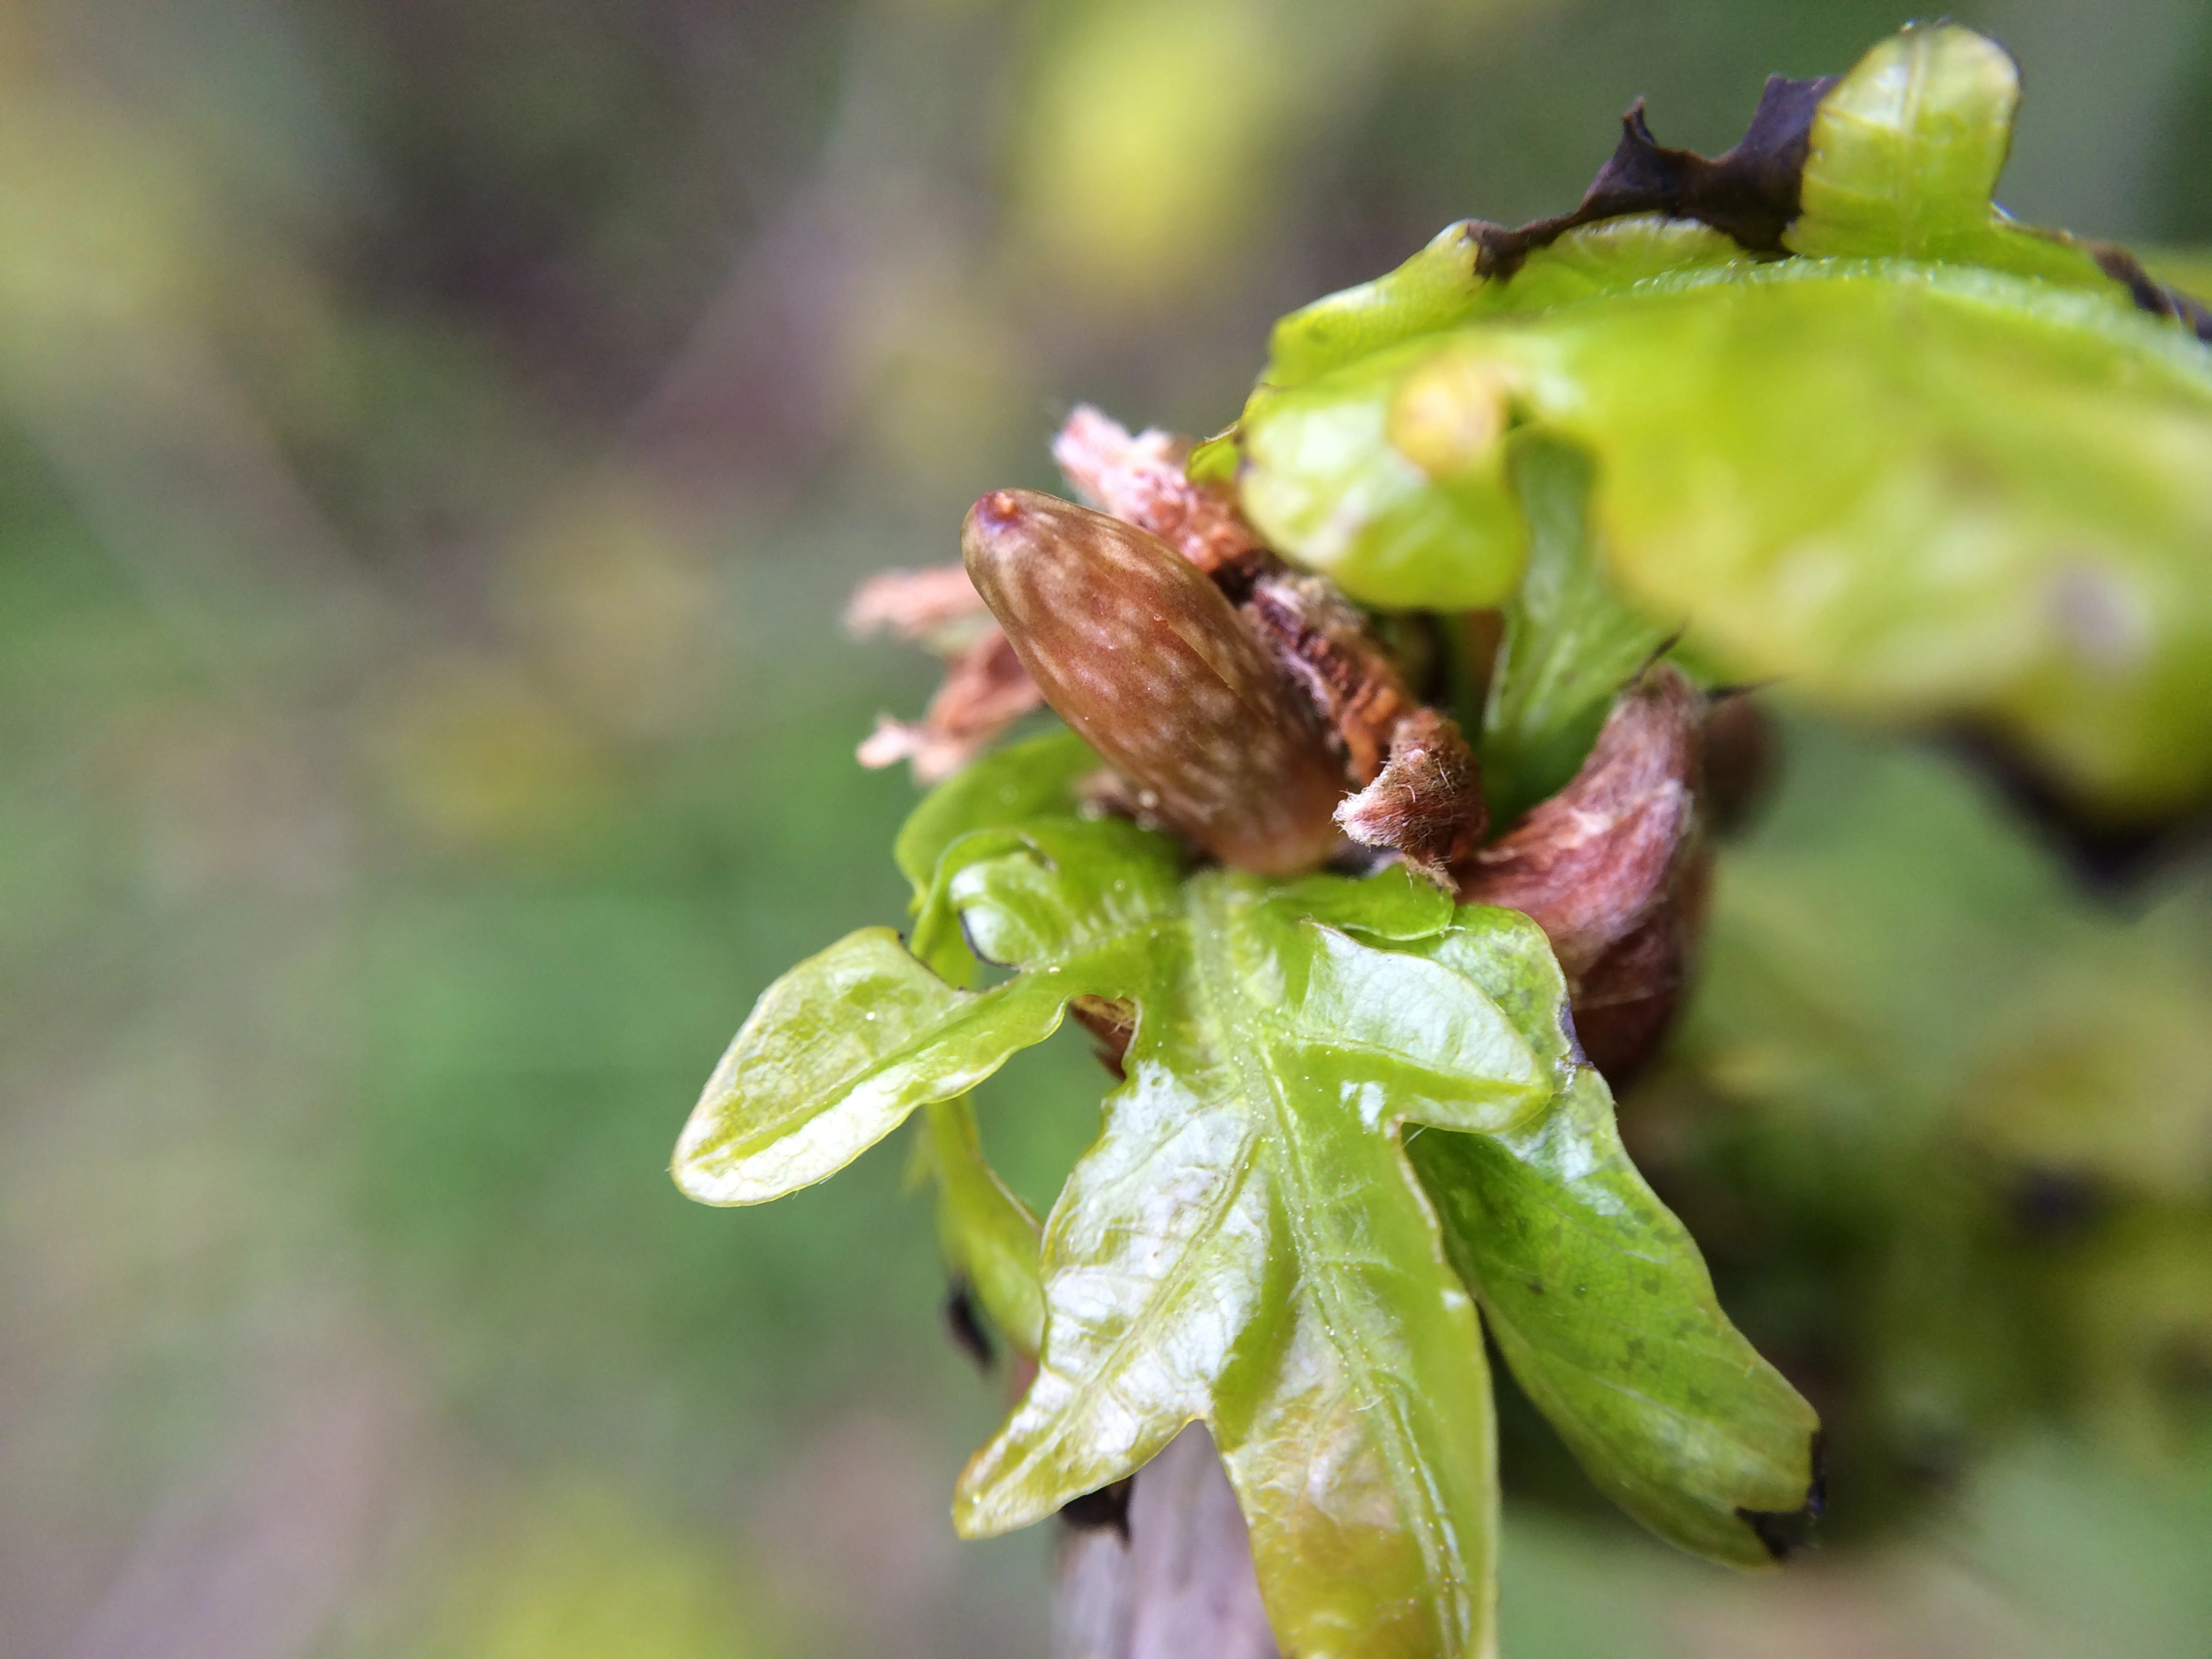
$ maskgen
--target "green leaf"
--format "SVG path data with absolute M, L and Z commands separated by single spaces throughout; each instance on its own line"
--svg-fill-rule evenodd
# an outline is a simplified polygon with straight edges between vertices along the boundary
M 1099 769 L 1101 763 L 1075 733 L 1063 729 L 1012 744 L 984 756 L 934 789 L 910 815 L 894 843 L 894 860 L 915 890 L 917 903 L 933 879 L 939 858 L 951 843 L 975 829 L 1006 827 L 1042 816 L 1063 816 L 1074 810 L 1074 787 L 1083 776 Z
M 1601 569 L 1585 514 L 1592 470 L 1581 452 L 1554 441 L 1526 445 L 1516 456 L 1514 481 L 1532 530 L 1528 575 L 1504 609 L 1504 629 L 1490 684 L 1481 735 L 1483 780 L 1492 823 L 1508 823 L 1571 780 L 1596 738 L 1613 697 L 1665 642 L 1665 633 L 1617 598 Z
M 1004 828 L 1042 816 L 1064 816 L 1074 808 L 1076 781 L 1099 766 L 1097 758 L 1074 734 L 1062 730 L 1008 746 L 981 757 L 933 792 L 911 815 L 895 842 L 894 858 L 914 886 L 918 920 L 911 947 L 917 957 L 949 981 L 970 985 L 980 971 L 951 911 L 942 907 L 925 913 L 925 900 L 946 848 L 977 830 Z M 1041 1340 L 1043 1310 L 1036 1218 L 1000 1180 L 984 1156 L 972 1104 L 960 1097 L 931 1103 L 920 1157 L 936 1181 L 939 1242 L 949 1269 L 969 1283 L 986 1314 L 1024 1353 L 1034 1355 Z
M 1370 602 L 1453 606 L 1467 603 L 1480 574 L 1519 566 L 1523 514 L 1509 475 L 1470 466 L 1444 490 L 1390 446 L 1393 402 L 1420 386 L 1431 417 L 1438 384 L 1463 386 L 1476 404 L 1507 387 L 1522 428 L 1498 451 L 1542 433 L 1583 449 L 1596 465 L 1592 511 L 1611 580 L 1655 623 L 1687 621 L 1686 647 L 1731 678 L 1786 678 L 1793 694 L 1895 721 L 1974 716 L 2010 734 L 2061 781 L 2115 811 L 2163 808 L 2212 785 L 2212 351 L 2162 321 L 2087 294 L 1976 268 L 1894 262 L 1785 260 L 1727 276 L 1681 277 L 1504 328 L 1470 328 L 1397 348 L 1267 403 L 1247 426 L 1247 506 L 1279 544 Z M 1392 514 L 1455 526 L 1421 551 L 1399 547 L 1387 568 L 1368 558 L 1358 529 L 1360 505 L 1389 500 Z M 1486 543 L 1475 526 L 1512 523 Z M 1346 506 L 1324 534 L 1329 499 Z
M 1433 339 L 1425 337 L 1385 351 L 1289 392 L 1263 389 L 1247 407 L 1240 439 L 1244 461 L 1239 495 L 1247 515 L 1278 550 L 1330 576 L 1354 599 L 1379 607 L 1467 609 L 1494 605 L 1512 591 L 1522 571 L 1526 525 L 1507 488 L 1503 449 L 1464 471 L 1430 467 L 1394 442 L 1394 416 L 1415 371 L 1441 362 Z
M 960 1481 L 955 1522 L 971 1536 L 1023 1526 L 1132 1473 L 1192 1419 L 1210 1424 L 1248 1516 L 1263 1593 L 1286 1651 L 1407 1659 L 1489 1652 L 1497 1495 L 1489 1380 L 1470 1283 L 1514 1322 L 1504 1349 L 1604 1485 L 1670 1536 L 1725 1559 L 1746 1559 L 1747 1528 L 1729 1506 L 1759 1508 L 1778 1484 L 1747 1472 L 1758 1457 L 1802 1464 L 1808 1415 L 1721 1319 L 1688 1243 L 1637 1181 L 1612 1136 L 1609 1097 L 1573 1048 L 1563 981 L 1540 929 L 1517 912 L 1462 908 L 1403 871 L 1279 882 L 1210 870 L 1187 875 L 1174 842 L 1126 823 L 1049 812 L 994 827 L 993 800 L 1016 812 L 1051 793 L 997 783 L 942 810 L 917 931 L 960 939 L 1016 976 L 980 994 L 949 987 L 879 932 L 858 934 L 774 987 L 732 1049 L 679 1148 L 678 1176 L 694 1194 L 727 1202 L 817 1177 L 919 1103 L 931 1105 L 932 1156 L 946 1193 L 947 1249 L 1017 1342 L 1039 1341 L 1036 1380 Z M 1034 1269 L 1024 1216 L 987 1171 L 960 1094 L 1014 1048 L 1047 1035 L 1078 995 L 1127 1001 L 1138 1016 L 1121 1086 L 1048 1219 Z M 1789 1419 L 1786 1449 L 1765 1419 L 1727 1429 L 1698 1413 L 1719 1401 Z M 1536 1308 L 1497 1271 L 1589 1287 Z M 1665 1354 L 1654 1361 L 1620 1334 L 1635 1318 Z M 1714 1364 L 1735 1370 L 1702 1397 Z
M 1255 1559 L 1279 1637 L 1296 1652 L 1412 1655 L 1481 1653 L 1488 1638 L 1495 1501 L 1488 1384 L 1470 1301 L 1443 1261 L 1432 1221 L 1395 1142 L 1407 1116 L 1496 1127 L 1542 1109 L 1556 1081 L 1480 988 L 1431 963 L 1361 944 L 1251 878 L 1206 873 L 1188 883 L 1179 926 L 1158 928 L 1127 980 L 1097 990 L 1135 1001 L 1139 1022 L 1100 1141 L 1079 1165 L 1046 1227 L 1044 1256 L 1048 1316 L 1038 1377 L 1012 1417 L 963 1476 L 955 1519 L 971 1535 L 1019 1527 L 1133 1471 L 1194 1417 L 1210 1421 L 1251 1522 Z M 1382 927 L 1405 932 L 1407 890 L 1392 882 Z M 999 896 L 975 865 L 968 925 Z M 1310 878 L 1298 892 L 1342 910 L 1348 896 Z M 1011 869 L 1018 910 L 1036 893 L 1032 870 Z
M 1877 46 L 1824 94 L 1812 115 L 1787 258 L 1755 260 L 1712 228 L 1642 214 L 1586 223 L 1480 275 L 1485 227 L 1455 225 L 1396 272 L 1295 312 L 1276 326 L 1270 363 L 1237 428 L 1245 509 L 1275 546 L 1374 606 L 1454 609 L 1499 603 L 1522 582 L 1524 635 L 1573 538 L 1532 453 L 1564 444 L 1589 460 L 1596 568 L 1652 630 L 1688 626 L 1684 648 L 1730 678 L 1786 680 L 1792 696 L 1893 723 L 1966 720 L 2008 737 L 2051 781 L 2114 817 L 2163 814 L 2212 788 L 2212 374 L 2203 319 L 2122 251 L 2015 223 L 1991 202 L 2020 94 L 2017 71 L 2001 47 L 1966 28 L 1911 27 Z M 1508 664 L 1488 747 L 1507 805 L 1561 764 L 1589 709 L 1522 706 L 1536 678 Z M 1578 641 L 1560 653 L 1593 674 L 1636 630 L 1617 611 L 1618 641 Z
M 1800 190 L 1801 214 L 1784 234 L 1785 245 L 1799 254 L 1832 258 L 1903 256 L 1912 259 L 1977 265 L 2094 291 L 2118 307 L 2132 304 L 2126 289 L 2100 268 L 2091 249 L 2069 236 L 2021 226 L 1992 204 L 2008 149 L 2021 91 L 2018 67 L 1996 42 L 1956 25 L 1911 26 L 1874 48 L 1823 98 L 1812 125 Z
M 1449 930 L 1408 947 L 1478 983 L 1520 1026 L 1543 1061 L 1571 1073 L 1553 1109 L 1518 1127 L 1483 1135 L 1425 1131 L 1409 1138 L 1407 1149 L 1437 1208 L 1449 1258 L 1478 1296 L 1487 1326 L 1518 1382 L 1601 1488 L 1653 1531 L 1684 1549 L 1741 1566 L 1770 1565 L 1773 1550 L 1749 1516 L 1796 1517 L 1813 1495 L 1816 1419 L 1808 1406 L 1727 1321 L 1693 1241 L 1644 1182 L 1620 1143 L 1606 1083 L 1575 1054 L 1561 1017 L 1565 986 L 1541 936 L 1515 912 L 1468 907 Z
M 1609 1095 L 1595 1069 L 1583 1068 L 1559 1109 L 1530 1128 L 1492 1137 L 1424 1133 L 1408 1148 L 1438 1208 L 1451 1261 L 1476 1291 L 1488 1326 L 1516 1379 L 1601 1490 L 1670 1543 L 1742 1567 L 1768 1565 L 1775 1553 L 1747 1516 L 1794 1516 L 1808 1504 L 1815 1480 L 1814 1413 L 1725 1318 L 1693 1242 L 1646 1187 L 1619 1144 Z
M 711 1204 L 758 1203 L 824 1178 L 890 1133 L 916 1107 L 963 1095 L 1018 1051 L 1050 1036 L 1072 996 L 1109 994 L 1142 963 L 1161 917 L 1177 903 L 1181 849 L 1165 836 L 1122 823 L 1041 819 L 1027 832 L 976 830 L 951 844 L 939 858 L 939 884 L 975 949 L 987 961 L 1021 963 L 1037 970 L 980 994 L 954 988 L 907 951 L 887 928 L 864 928 L 792 970 L 765 992 L 714 1073 L 679 1140 L 674 1173 L 686 1194 Z
M 964 1097 L 932 1103 L 926 1109 L 927 1164 L 938 1183 L 939 1240 L 947 1264 L 969 1284 L 986 1312 L 1022 1353 L 1035 1355 L 1042 1343 L 1044 1310 L 1039 1265 L 1039 1226 L 1033 1214 L 1006 1188 L 983 1156 L 972 1106 Z
M 679 1187 L 690 1197 L 713 1205 L 765 1202 L 829 1176 L 896 1127 L 916 1106 L 957 1097 L 993 1073 L 1013 1053 L 1048 1036 L 1060 1019 L 1059 1005 L 1022 980 L 981 994 L 954 989 L 909 954 L 889 928 L 860 930 L 787 973 L 765 992 L 714 1073 L 679 1139 L 673 1171 Z
M 1692 221 L 1639 213 L 1577 228 L 1531 252 L 1510 279 L 1478 275 L 1478 227 L 1471 221 L 1449 226 L 1413 257 L 1387 275 L 1316 301 L 1279 320 L 1271 333 L 1269 362 L 1261 380 L 1262 394 L 1291 390 L 1384 349 L 1486 317 L 1538 312 L 1626 292 L 1651 277 L 1684 270 L 1748 268 L 1753 258 L 1723 233 Z

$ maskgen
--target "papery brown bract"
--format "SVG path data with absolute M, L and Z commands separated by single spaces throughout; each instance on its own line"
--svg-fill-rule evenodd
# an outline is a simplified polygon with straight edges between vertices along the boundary
M 1023 716 L 1039 708 L 1043 699 L 1001 629 L 988 623 L 982 633 L 947 663 L 945 678 L 920 722 L 903 722 L 885 715 L 879 717 L 876 730 L 859 745 L 857 758 L 864 765 L 876 769 L 908 760 L 918 783 L 939 783 L 969 763 Z
M 1225 491 L 1191 481 L 1184 469 L 1189 442 L 1154 428 L 1134 434 L 1093 407 L 1079 404 L 1070 415 L 1052 444 L 1054 458 L 1076 489 L 1099 509 L 1159 537 L 1210 576 L 1264 553 L 1262 543 Z
M 1473 850 L 1486 822 L 1479 765 L 1454 720 L 1424 707 L 1395 723 L 1387 762 L 1367 787 L 1338 805 L 1337 822 L 1352 839 L 1366 846 L 1396 848 L 1404 862 L 1440 886 L 1450 888 Z
M 1205 574 L 1155 536 L 1106 515 L 1027 489 L 988 494 L 969 511 L 962 539 L 969 574 L 1047 701 L 1096 750 L 1136 785 L 1140 809 L 1209 854 L 1237 867 L 1267 874 L 1291 874 L 1322 863 L 1339 842 L 1332 811 L 1342 793 L 1342 773 L 1321 723 L 1282 668 Z
M 1258 580 L 1240 609 L 1300 686 L 1344 746 L 1346 769 L 1352 782 L 1363 787 L 1373 781 L 1383 766 L 1398 723 L 1419 707 L 1395 664 L 1369 633 L 1365 617 L 1323 578 L 1284 574 Z

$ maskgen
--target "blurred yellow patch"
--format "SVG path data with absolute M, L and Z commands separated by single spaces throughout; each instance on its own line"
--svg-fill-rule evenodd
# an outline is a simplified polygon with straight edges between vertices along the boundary
M 1249 232 L 1267 189 L 1270 156 L 1291 113 L 1293 78 L 1271 9 L 1241 0 L 1097 0 L 1078 11 L 1046 54 L 1026 118 L 1019 123 L 1019 206 L 1026 231 L 1063 281 L 1104 299 L 1142 299 L 1177 289 Z
M 501 574 L 502 600 L 539 665 L 559 684 L 580 713 L 593 723 L 633 735 L 654 735 L 676 728 L 699 708 L 711 690 L 726 617 L 711 571 L 668 504 L 646 481 L 617 471 L 597 476 L 557 498 L 513 547 Z
M 449 1608 L 429 1651 L 439 1659 L 750 1659 L 776 1651 L 780 1644 L 763 1639 L 760 1612 L 732 1589 L 732 1563 L 683 1534 L 641 1514 L 617 1494 L 586 1486 L 536 1496 L 480 1556 L 463 1565 Z
M 142 328 L 149 318 L 184 307 L 198 295 L 208 255 L 194 183 L 179 158 L 128 128 L 118 113 L 93 100 L 58 95 L 44 88 L 9 84 L 0 76 L 0 374 L 46 376 L 66 370 L 77 353 L 110 331 Z
M 603 803 L 610 789 L 604 763 L 574 714 L 546 695 L 517 668 L 489 658 L 452 657 L 416 665 L 372 714 L 367 744 L 392 799 L 410 824 L 437 841 L 465 848 L 489 848 L 538 842 L 573 827 Z

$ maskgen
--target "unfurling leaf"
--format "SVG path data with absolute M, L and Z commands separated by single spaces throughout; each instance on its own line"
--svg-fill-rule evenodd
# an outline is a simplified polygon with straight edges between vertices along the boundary
M 1601 1485 L 1666 1537 L 1725 1560 L 1763 1560 L 1759 1518 L 1803 1508 L 1812 1485 L 1810 1412 L 1726 1324 L 1687 1238 L 1638 1180 L 1613 1136 L 1609 1095 L 1572 1046 L 1564 981 L 1540 929 L 1520 914 L 1454 902 L 1401 868 L 1361 880 L 1316 874 L 1286 882 L 1217 869 L 1189 874 L 1169 837 L 1074 811 L 1080 747 L 1059 738 L 991 757 L 925 803 L 900 842 L 902 866 L 929 870 L 915 937 L 957 974 L 969 949 L 1017 975 L 980 994 L 946 985 L 880 932 L 864 932 L 795 971 L 763 997 L 685 1131 L 677 1173 L 688 1192 L 743 1202 L 828 1173 L 918 1104 L 957 1095 L 1086 998 L 1133 1012 L 1123 1083 L 1046 1223 L 1040 1255 L 1043 1322 L 1036 1378 L 960 1482 L 955 1520 L 969 1534 L 1016 1528 L 1127 1477 L 1193 1419 L 1210 1425 L 1244 1507 L 1268 1612 L 1285 1651 L 1348 1659 L 1455 1659 L 1492 1652 L 1496 1497 L 1492 1407 L 1475 1303 L 1487 1307 L 1509 1361 Z
M 2062 788 L 2106 816 L 2157 815 L 2212 791 L 2212 315 L 2120 250 L 2014 223 L 1990 203 L 2019 92 L 2012 61 L 1983 37 L 1949 25 L 1907 29 L 1833 83 L 1777 83 L 1739 151 L 1711 164 L 1656 147 L 1638 124 L 1575 212 L 1510 231 L 1472 222 L 1447 234 L 1396 273 L 1285 318 L 1237 432 L 1243 506 L 1271 544 L 1369 604 L 1453 609 L 1507 598 L 1550 505 L 1526 465 L 1538 447 L 1570 447 L 1589 461 L 1589 520 L 1605 587 L 1725 678 L 1784 681 L 1789 695 L 1892 721 L 1967 720 L 2003 736 Z M 1503 761 L 1536 732 L 1500 728 Z

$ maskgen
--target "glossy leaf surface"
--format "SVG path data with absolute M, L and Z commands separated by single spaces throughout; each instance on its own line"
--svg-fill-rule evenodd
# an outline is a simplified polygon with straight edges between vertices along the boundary
M 901 1111 L 962 1091 L 1019 1042 L 1042 1038 L 1079 994 L 1128 1001 L 1138 1012 L 1123 1084 L 1047 1221 L 1041 1248 L 1042 1345 L 1036 1381 L 961 1480 L 955 1519 L 970 1534 L 1020 1527 L 1131 1473 L 1192 1419 L 1210 1424 L 1245 1508 L 1269 1612 L 1288 1651 L 1393 1658 L 1490 1652 L 1496 1495 L 1490 1391 L 1474 1303 L 1484 1298 L 1510 1359 L 1601 1484 L 1667 1536 L 1727 1560 L 1764 1559 L 1738 1509 L 1796 1509 L 1809 1486 L 1809 1413 L 1725 1324 L 1687 1241 L 1633 1175 L 1612 1134 L 1610 1097 L 1571 1045 L 1563 982 L 1540 931 L 1517 912 L 1461 907 L 1399 868 L 1365 880 L 1182 872 L 1180 850 L 1161 836 L 1072 811 L 1068 751 L 1047 744 L 1003 757 L 926 806 L 902 850 L 934 860 L 917 934 L 958 938 L 1017 976 L 981 994 L 946 986 L 878 932 L 864 932 L 798 969 L 763 998 L 685 1133 L 678 1177 L 696 1195 L 742 1202 L 819 1169 L 788 1152 L 795 1136 L 854 1155 Z M 994 1315 L 1022 1340 L 1019 1285 Z M 1527 1280 L 1558 1285 L 1563 1294 L 1531 1308 Z M 967 1133 L 958 1119 L 932 1125 L 939 1148 Z M 975 1235 L 1018 1256 L 994 1223 Z M 1401 1130 L 1422 1125 L 1409 1161 Z
M 1942 24 L 1910 27 L 1875 47 L 1824 98 L 1813 124 L 1801 185 L 1801 214 L 1784 235 L 1786 245 L 1798 254 L 1830 258 L 1890 257 L 1978 265 L 2091 290 L 2118 307 L 2132 304 L 2124 286 L 2100 267 L 2090 248 L 2073 238 L 2021 225 L 1993 204 L 2021 93 L 2018 68 L 1998 44 L 1966 28 Z

